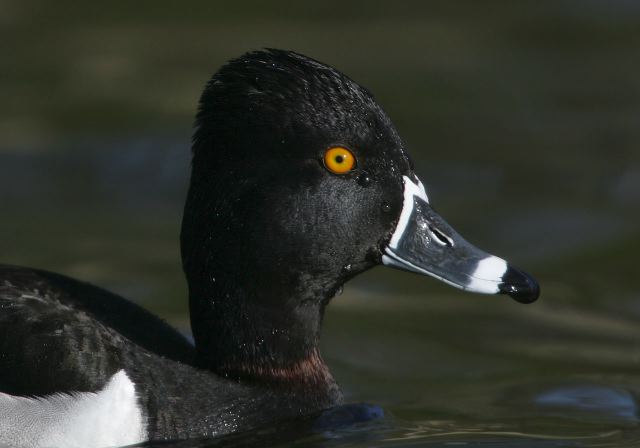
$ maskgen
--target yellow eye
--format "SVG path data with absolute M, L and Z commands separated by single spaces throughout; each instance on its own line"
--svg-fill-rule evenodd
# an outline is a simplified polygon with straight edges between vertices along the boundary
M 345 147 L 337 146 L 328 149 L 325 153 L 323 158 L 325 167 L 331 172 L 335 174 L 344 174 L 352 170 L 355 166 L 356 162 L 355 157 L 351 151 Z

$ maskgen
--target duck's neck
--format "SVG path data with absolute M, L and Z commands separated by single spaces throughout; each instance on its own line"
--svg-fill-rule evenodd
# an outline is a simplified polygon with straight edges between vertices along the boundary
M 287 300 L 272 295 L 285 293 L 281 288 L 254 288 L 228 287 L 220 282 L 209 285 L 209 288 L 198 291 L 190 290 L 190 301 L 192 328 L 196 344 L 198 365 L 213 371 L 228 378 L 294 389 L 303 389 L 318 393 L 334 393 L 337 389 L 335 382 L 319 353 L 318 344 L 325 301 L 315 297 L 297 297 Z
M 195 144 L 192 178 L 185 208 L 181 237 L 183 265 L 189 287 L 191 321 L 196 347 L 198 365 L 233 379 L 311 392 L 315 396 L 329 396 L 337 387 L 318 350 L 321 323 L 325 306 L 346 277 L 342 271 L 343 261 L 317 248 L 305 250 L 309 244 L 308 230 L 288 227 L 271 218 L 272 204 L 257 183 L 237 179 L 234 171 L 217 165 L 216 153 L 205 149 L 216 146 L 201 135 Z

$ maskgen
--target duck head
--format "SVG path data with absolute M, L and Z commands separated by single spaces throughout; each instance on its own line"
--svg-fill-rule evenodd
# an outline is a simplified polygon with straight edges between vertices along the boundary
M 189 285 L 192 325 L 200 364 L 233 378 L 285 381 L 331 382 L 317 351 L 323 309 L 345 281 L 366 270 L 381 264 L 434 277 L 461 289 L 487 294 L 507 294 L 524 304 L 535 300 L 540 292 L 533 278 L 467 243 L 433 209 L 395 127 L 370 92 L 335 69 L 299 54 L 276 49 L 248 53 L 222 67 L 206 85 L 200 104 L 193 143 L 192 177 L 185 210 L 181 238 L 183 264 Z

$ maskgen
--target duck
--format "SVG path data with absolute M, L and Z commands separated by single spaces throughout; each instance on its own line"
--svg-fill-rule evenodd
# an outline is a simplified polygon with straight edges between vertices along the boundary
M 349 279 L 380 265 L 430 276 L 467 292 L 507 295 L 523 304 L 538 299 L 540 287 L 532 276 L 467 242 L 435 211 L 398 132 L 371 92 L 334 68 L 291 50 L 265 49 L 245 53 L 222 66 L 205 85 L 199 104 L 193 133 L 191 174 L 180 234 L 182 266 L 187 280 L 192 342 L 161 319 L 128 300 L 96 286 L 48 271 L 0 264 L 0 444 L 30 447 L 120 446 L 147 441 L 221 436 L 303 418 L 342 405 L 345 399 L 318 348 L 325 307 Z

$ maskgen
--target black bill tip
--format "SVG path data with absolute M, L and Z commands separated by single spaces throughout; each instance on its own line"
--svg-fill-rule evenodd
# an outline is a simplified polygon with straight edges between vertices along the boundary
M 538 282 L 531 276 L 524 272 L 509 266 L 502 278 L 503 282 L 499 286 L 500 293 L 507 294 L 512 298 L 520 303 L 527 304 L 531 303 L 537 300 L 540 294 L 540 288 Z

